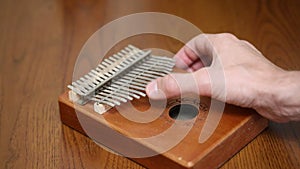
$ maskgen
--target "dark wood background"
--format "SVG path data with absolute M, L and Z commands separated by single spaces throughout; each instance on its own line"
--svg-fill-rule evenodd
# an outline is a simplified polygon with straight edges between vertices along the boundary
M 71 0 L 58 1 L 32 0 L 25 1 L 9 0 L 0 0 L 0 118 L 0 168 L 103 168 L 144 168 L 139 165 L 127 159 L 108 152 L 97 146 L 92 140 L 61 124 L 58 110 L 57 97 L 64 91 L 71 80 L 74 64 L 81 48 L 87 39 L 98 29 L 105 24 L 119 17 L 138 12 L 153 11 L 174 14 L 187 20 L 198 26 L 202 31 L 207 33 L 230 32 L 242 39 L 246 39 L 255 45 L 268 58 L 282 68 L 290 70 L 300 70 L 300 0 L 254 0 L 250 1 L 230 0 L 219 1 L 215 0 L 205 1 L 161 0 L 111 0 L 101 1 L 91 0 L 87 1 Z M 281 124 L 271 122 L 269 128 L 226 163 L 221 168 L 300 168 L 300 122 Z M 162 44 L 167 45 L 169 50 L 176 52 L 181 46 L 176 43 L 172 43 L 167 40 Z

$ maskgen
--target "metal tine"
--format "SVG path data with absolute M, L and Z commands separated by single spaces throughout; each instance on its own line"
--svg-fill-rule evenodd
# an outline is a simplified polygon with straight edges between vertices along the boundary
M 80 95 L 84 93 L 83 92 L 77 88 L 71 85 L 67 85 L 69 86 L 67 87 L 76 93 Z
M 142 51 L 142 50 L 132 45 L 128 45 L 129 48 L 136 51 Z
M 105 66 L 102 67 L 106 66 L 105 70 L 106 68 L 106 71 L 111 72 L 112 72 L 112 69 L 114 73 L 119 71 L 120 70 L 116 68 L 113 62 L 112 62 L 107 59 L 106 59 L 101 63 Z
M 124 59 L 126 58 L 126 60 L 128 56 L 126 54 L 120 53 L 123 51 L 121 51 L 117 53 L 117 55 Z
M 113 68 L 109 71 L 107 72 L 111 74 L 112 74 L 112 75 L 118 72 L 118 70 L 116 70 Z
M 120 52 L 127 56 L 131 56 L 129 52 L 128 52 L 123 49 L 120 51 Z
M 106 89 L 107 90 L 102 90 L 104 91 L 99 94 L 103 94 L 106 93 L 110 94 L 111 97 L 115 99 L 119 100 L 123 102 L 127 102 L 127 99 L 122 97 L 122 96 L 117 95 L 117 94 L 111 91 Z
M 109 67 L 110 66 L 108 66 L 104 64 L 103 63 L 102 61 L 99 65 L 98 63 L 98 67 L 102 69 L 103 71 L 107 71 Z
M 102 62 L 102 65 L 99 65 L 96 69 L 100 67 L 100 70 L 98 71 L 104 71 L 105 73 L 104 74 L 108 72 L 111 72 L 109 73 L 113 74 L 119 71 L 120 70 L 115 69 L 115 67 L 114 66 L 109 64 L 105 62 Z
M 92 88 L 87 82 L 87 80 L 82 77 L 81 76 L 79 80 L 77 80 L 78 84 L 80 84 L 86 88 L 88 90 L 92 89 Z
M 148 84 L 136 82 L 132 80 L 120 79 L 117 81 L 125 82 L 126 83 L 133 84 L 139 86 L 144 87 Z
M 162 72 L 168 74 L 171 70 L 164 67 L 161 68 L 161 69 L 154 67 L 157 72 Z M 146 70 L 153 69 L 153 67 L 149 67 L 144 65 L 139 65 L 138 67 Z
M 114 65 L 115 67 L 115 65 L 117 61 L 117 60 L 112 57 L 111 57 L 104 59 L 105 62 L 111 65 Z
M 136 78 L 140 78 L 141 79 L 146 78 L 148 78 L 152 80 L 157 78 L 160 77 L 162 76 L 159 76 L 150 74 L 144 73 L 133 71 L 131 71 L 130 74 L 133 74 L 137 76 Z M 141 78 L 139 77 L 143 77 Z
M 145 52 L 141 50 L 139 51 L 134 51 L 134 53 L 132 57 L 137 58 L 138 58 L 145 53 Z
M 165 67 L 149 67 L 149 64 L 148 66 L 142 65 L 138 67 L 142 68 L 146 70 L 155 69 L 155 71 L 160 72 L 166 73 L 167 74 L 171 72 L 172 70 Z
M 106 58 L 108 59 L 104 59 L 105 62 L 110 64 L 113 65 L 114 63 L 115 62 L 109 59 L 111 58 Z
M 128 51 L 129 51 L 129 52 L 131 56 L 131 58 L 137 59 L 138 58 L 142 55 L 144 54 L 144 52 L 140 50 L 140 51 L 132 49 L 131 49 L 128 47 L 124 48 Z
M 154 65 L 167 66 L 169 68 L 174 68 L 172 67 L 176 64 L 174 63 L 165 63 L 152 60 L 145 60 L 147 61 L 143 62 L 145 64 Z
M 119 69 L 120 69 L 120 70 L 124 68 L 124 65 L 122 64 L 123 65 L 119 64 L 115 67 Z
M 126 75 L 134 78 L 137 78 L 145 80 L 151 81 L 154 79 L 142 76 L 138 76 L 134 74 L 129 73 Z
M 103 81 L 102 80 L 99 76 L 96 76 L 98 75 L 94 73 L 93 70 L 92 71 L 88 73 L 88 74 L 94 78 L 99 82 Z
M 135 50 L 137 49 L 130 47 L 132 46 L 128 46 L 124 48 L 127 49 L 125 50 L 135 53 L 139 52 L 139 50 Z
M 98 72 L 104 75 L 106 74 L 112 70 L 109 71 L 109 68 L 108 67 L 104 67 L 104 65 L 98 65 L 98 67 L 96 67 L 96 69 Z M 102 73 L 102 72 L 103 72 L 104 73 Z
M 133 70 L 129 72 L 131 73 L 142 76 L 147 77 L 153 78 L 157 78 L 161 76 L 159 76 L 150 74 L 144 73 L 146 72 L 141 72 Z
M 120 102 L 115 100 L 111 98 L 109 98 L 110 96 L 101 97 L 100 95 L 95 95 L 94 98 L 99 98 L 97 99 L 109 101 L 116 105 L 120 105 L 121 103 Z
M 159 62 L 162 63 L 175 63 L 175 60 L 170 58 L 171 59 L 169 59 L 158 57 L 156 57 L 152 56 L 148 58 L 148 60 L 153 61 Z
M 102 100 L 97 103 L 102 103 L 107 104 L 113 107 L 115 106 L 113 103 L 103 100 Z
M 116 58 L 114 59 L 118 60 L 122 59 L 122 57 L 117 55 L 118 54 L 114 54 L 110 57 Z
M 96 68 L 96 71 L 98 71 L 93 73 L 95 73 L 102 77 L 104 80 L 111 77 L 112 76 L 120 70 L 116 68 L 115 70 L 115 68 L 107 72 L 103 73 L 101 73 L 102 70 L 98 68 Z
M 95 79 L 87 75 L 89 74 L 86 74 L 85 76 L 84 74 L 84 78 L 86 78 L 86 81 L 89 86 L 94 87 L 96 86 L 95 81 L 94 83 Z
M 130 56 L 130 58 L 128 59 L 135 60 L 141 57 L 142 54 L 143 54 L 145 53 L 140 54 L 139 55 L 138 51 L 132 50 L 131 49 L 127 47 L 127 48 L 124 49 L 127 50 Z
M 127 83 L 123 83 L 119 81 L 116 81 L 112 83 L 117 84 L 124 86 L 127 86 L 134 89 L 141 90 L 145 90 L 145 88 L 144 87 L 134 86 L 136 85 L 131 85 Z
M 151 59 L 159 60 L 163 61 L 174 62 L 175 61 L 174 58 L 159 56 L 152 55 L 148 58 Z
M 123 94 L 131 96 L 137 99 L 141 98 L 140 97 L 140 96 L 135 94 L 123 89 L 116 87 L 118 88 L 111 86 L 106 86 L 105 88 L 109 89 L 110 90 L 114 90 L 119 92 Z
M 172 69 L 173 68 L 162 65 L 155 64 L 151 65 L 148 64 L 150 63 L 144 63 L 141 65 L 139 65 L 139 67 L 146 66 L 143 68 L 150 69 L 154 69 L 152 68 L 158 69 L 159 68 L 165 70 L 169 71 L 168 72 L 172 71 Z
M 137 58 L 138 57 L 133 58 L 133 57 L 129 58 L 128 57 L 127 61 L 132 62 L 134 62 Z
M 105 74 L 102 72 L 105 72 L 103 68 L 100 68 L 99 66 L 94 69 L 95 70 L 99 73 L 103 75 Z
M 122 56 L 122 57 L 127 59 L 123 60 L 123 62 L 127 61 L 129 63 L 133 62 L 135 59 L 131 58 L 135 55 L 123 54 L 126 52 L 123 50 L 118 53 L 118 54 Z
M 125 63 L 127 65 L 124 65 L 124 67 L 128 65 L 132 62 L 131 60 L 127 59 L 125 60 L 124 60 L 119 64 L 123 64 L 122 65 Z
M 103 61 L 101 64 L 105 66 L 109 69 L 112 65 L 108 64 L 107 62 Z
M 118 55 L 123 61 L 127 59 L 127 56 L 123 54 L 120 52 L 119 52 L 115 55 Z
M 115 87 L 123 89 L 126 91 L 128 91 L 142 96 L 145 97 L 146 95 L 142 92 L 132 89 L 131 89 L 127 87 L 117 85 L 113 84 L 110 85 L 113 87 Z
M 127 100 L 121 97 L 115 95 L 114 93 L 101 92 L 96 95 L 95 96 L 95 97 L 99 96 L 100 97 L 102 96 L 106 97 L 110 97 L 114 99 L 116 99 L 123 102 L 127 102 Z
M 159 62 L 155 62 L 157 63 L 161 63 L 158 65 L 163 65 L 169 67 L 170 68 L 174 68 L 172 67 L 176 64 L 173 62 L 169 63 Z
M 121 71 L 114 66 L 116 65 L 110 65 L 110 67 L 108 68 L 110 68 L 109 72 L 114 71 L 112 72 L 116 72 Z
M 112 103 L 111 102 L 99 99 L 95 98 L 91 98 L 91 100 L 99 103 L 103 103 L 108 105 L 112 107 L 113 107 L 116 105 Z
M 126 61 L 132 62 L 138 58 L 139 57 L 135 57 L 135 54 L 131 54 L 127 52 L 123 49 L 124 50 L 121 50 L 118 54 L 122 55 L 122 56 L 127 58 Z
M 102 75 L 101 76 L 104 80 L 110 77 L 111 75 L 106 72 L 106 73 L 103 74 L 104 73 L 101 73 Z M 96 70 L 100 73 L 101 69 L 100 71 L 97 67 Z
M 125 49 L 128 53 L 132 55 L 136 54 L 136 51 L 129 48 L 130 47 L 125 47 Z
M 166 75 L 166 74 L 154 71 L 141 69 L 139 68 L 135 68 L 134 70 L 141 72 L 145 72 L 151 74 L 162 76 Z
M 115 70 L 115 65 L 113 63 L 111 64 L 107 62 L 104 61 L 103 64 L 109 69 L 107 70 L 112 69 L 109 71 L 113 70 L 118 71 L 120 70 Z
M 103 64 L 99 64 L 98 67 L 99 68 L 103 70 L 101 71 L 106 71 L 107 70 L 107 66 L 106 68 Z
M 120 93 L 116 90 L 111 90 L 105 89 L 102 91 L 109 93 L 114 93 L 114 94 L 127 99 L 129 100 L 133 100 L 133 98 L 127 95 Z
M 129 63 L 125 61 L 122 61 L 119 65 L 123 67 L 126 67 Z
M 111 69 L 116 72 L 120 71 L 120 68 L 114 67 Z
M 153 56 L 149 57 L 149 60 L 158 60 L 162 62 L 174 62 L 174 59 L 172 58 L 164 57 L 156 56 Z
M 107 72 L 103 74 L 106 75 L 108 78 L 113 75 L 111 72 Z
M 92 70 L 91 71 L 92 73 L 98 76 L 100 76 L 98 77 L 102 80 L 100 81 L 103 81 L 103 79 L 107 78 L 101 73 L 97 71 L 96 72 L 97 68 L 96 67 L 96 70 Z
M 87 82 L 91 82 L 94 87 L 98 82 L 97 81 L 93 76 L 89 75 L 89 73 L 85 75 L 84 74 L 84 78 L 88 79 L 87 80 Z
M 152 60 L 148 60 L 144 63 L 148 63 L 149 64 L 150 63 L 154 65 L 167 66 L 165 67 L 172 68 L 173 66 L 173 65 L 159 62 L 151 61 Z
M 119 60 L 111 56 L 107 59 L 113 62 L 117 62 Z
M 88 90 L 76 82 L 72 82 L 72 86 L 73 86 L 77 88 L 83 92 L 84 93 L 88 92 Z
M 150 81 L 141 80 L 143 79 L 138 79 L 130 77 L 129 77 L 125 75 L 125 76 L 122 77 L 122 79 L 124 79 L 132 81 L 139 82 L 145 84 L 146 84 Z
M 159 65 L 166 66 L 170 68 L 174 68 L 173 67 L 175 63 L 171 62 L 173 63 L 169 62 L 171 63 L 166 63 L 153 60 L 147 60 L 144 62 L 143 63 L 154 65 Z
M 140 50 L 138 51 L 137 52 L 138 55 L 141 55 L 146 51 Z

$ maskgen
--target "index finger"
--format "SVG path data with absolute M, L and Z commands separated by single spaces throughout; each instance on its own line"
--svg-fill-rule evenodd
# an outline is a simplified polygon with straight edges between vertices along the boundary
M 208 38 L 211 35 L 207 34 L 200 34 L 191 40 L 183 47 L 182 47 L 174 57 L 176 61 L 176 66 L 183 69 L 187 69 L 197 62 L 201 62 L 196 64 L 198 64 L 202 65 L 202 67 L 206 65 L 211 61 L 212 57 L 212 49 L 211 44 Z

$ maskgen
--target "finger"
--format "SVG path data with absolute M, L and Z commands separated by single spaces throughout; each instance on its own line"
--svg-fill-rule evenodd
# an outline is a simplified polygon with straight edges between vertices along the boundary
M 192 49 L 191 50 L 188 46 L 184 46 L 184 47 L 180 49 L 178 53 L 174 56 L 175 61 L 176 61 L 175 63 L 176 67 L 180 68 L 185 69 L 189 68 L 191 64 L 192 65 L 196 60 L 199 60 L 199 56 L 198 56 L 194 53 Z
M 209 77 L 208 73 L 205 69 L 201 69 L 197 71 L 198 72 L 179 74 L 171 74 L 161 78 L 159 78 L 155 80 L 148 84 L 146 88 L 146 92 L 149 97 L 149 98 L 159 100 L 159 99 L 170 98 L 179 96 L 191 93 L 193 94 L 205 96 L 210 96 L 211 94 L 211 90 Z M 160 94 L 162 92 L 164 95 Z
M 214 35 L 206 34 L 200 34 L 187 43 L 174 57 L 176 61 L 176 66 L 183 69 L 187 69 L 191 67 L 195 62 L 199 62 L 202 63 L 197 65 L 203 65 L 201 67 L 210 65 L 212 61 L 213 48 L 212 45 L 211 40 Z
M 187 70 L 188 72 L 192 72 L 196 71 L 201 68 L 205 66 L 199 59 L 198 61 L 194 62 Z

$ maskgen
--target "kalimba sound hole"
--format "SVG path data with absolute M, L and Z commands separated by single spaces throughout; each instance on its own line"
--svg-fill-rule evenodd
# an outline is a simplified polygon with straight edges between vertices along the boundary
M 169 110 L 169 116 L 174 119 L 177 120 L 187 120 L 195 118 L 198 114 L 199 112 L 197 108 L 193 105 L 189 104 L 179 104 L 177 105 L 176 105 Z

